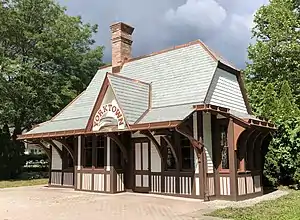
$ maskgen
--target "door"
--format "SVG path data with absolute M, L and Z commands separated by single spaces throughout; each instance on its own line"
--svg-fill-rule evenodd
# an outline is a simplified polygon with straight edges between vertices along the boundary
M 138 139 L 134 139 L 133 143 L 134 155 L 134 191 L 139 192 L 149 192 L 150 190 L 150 153 L 149 155 L 150 151 L 149 139 L 139 138 Z

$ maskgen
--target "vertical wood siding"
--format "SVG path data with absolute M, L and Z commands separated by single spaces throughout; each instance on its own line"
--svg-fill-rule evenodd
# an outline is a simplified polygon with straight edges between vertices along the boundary
M 254 176 L 254 184 L 255 192 L 261 192 L 262 191 L 261 180 L 260 176 L 258 175 L 256 176 Z
M 51 183 L 49 184 L 54 185 L 61 185 L 62 183 L 62 172 L 51 172 Z
M 179 188 L 180 192 L 179 192 L 180 194 L 191 195 L 192 193 L 192 178 L 190 177 L 179 177 Z
M 199 177 L 195 177 L 195 192 L 198 197 L 200 194 L 200 178 Z
M 106 174 L 106 192 L 110 192 L 110 182 L 111 182 L 110 178 L 110 174 Z
M 176 192 L 176 177 L 174 176 L 165 176 L 165 193 L 175 194 Z
M 148 155 L 149 157 L 148 152 L 148 143 L 142 143 L 142 158 L 143 156 L 142 163 L 143 161 L 142 166 L 142 170 L 148 170 L 149 166 Z
M 83 173 L 82 176 L 82 189 L 85 190 L 91 191 L 92 189 L 92 174 L 88 173 Z
M 205 150 L 207 161 L 207 172 L 209 173 L 213 173 L 214 167 L 213 168 L 212 155 L 212 141 L 211 124 L 211 115 L 212 114 L 203 112 L 203 141 L 205 146 Z
M 151 192 L 157 193 L 161 193 L 161 176 L 159 175 L 151 175 Z
M 135 146 L 135 169 L 137 170 L 141 170 L 141 148 L 140 143 L 136 143 Z
M 246 113 L 247 113 L 247 109 L 245 103 L 239 84 L 236 76 L 226 71 L 222 70 L 218 68 L 215 74 L 209 91 L 206 99 L 206 103 L 207 103 L 224 107 L 241 112 Z
M 230 177 L 220 177 L 220 195 L 230 195 Z
M 215 194 L 215 186 L 214 177 L 208 177 L 208 192 L 210 196 L 216 195 Z
M 65 186 L 73 186 L 73 173 L 68 173 L 66 172 L 62 175 L 64 175 L 63 184 Z
M 246 193 L 246 182 L 245 177 L 238 177 L 238 195 L 245 195 Z
M 105 174 L 94 174 L 94 190 L 96 191 L 100 191 L 104 192 L 105 190 Z
M 135 186 L 138 187 L 142 187 L 142 175 L 135 175 Z
M 77 185 L 76 183 L 77 189 L 81 189 L 81 173 L 77 173 L 77 177 L 76 181 Z
M 247 190 L 247 194 L 250 194 L 254 192 L 253 185 L 253 180 L 252 176 L 247 176 L 246 178 Z
M 124 187 L 124 174 L 122 173 L 118 173 L 117 176 L 117 192 L 121 192 L 125 190 Z

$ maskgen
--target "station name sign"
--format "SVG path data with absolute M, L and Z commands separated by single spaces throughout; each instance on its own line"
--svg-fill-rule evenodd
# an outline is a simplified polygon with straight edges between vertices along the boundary
M 125 127 L 125 122 L 123 114 L 121 110 L 118 105 L 118 103 L 114 100 L 111 101 L 113 102 L 106 104 L 102 105 L 97 112 L 94 117 L 93 124 L 93 131 L 98 131 L 103 127 L 108 126 L 112 126 L 114 125 L 118 127 L 118 129 L 124 129 Z

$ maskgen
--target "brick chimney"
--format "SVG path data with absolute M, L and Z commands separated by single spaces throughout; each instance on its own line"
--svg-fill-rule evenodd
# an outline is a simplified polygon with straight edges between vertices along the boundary
M 112 44 L 112 72 L 115 73 L 119 73 L 125 61 L 131 58 L 131 50 L 132 50 L 131 46 L 133 41 L 132 40 L 132 34 L 134 30 L 134 28 L 124 23 L 120 22 L 116 23 L 115 23 L 110 26 L 111 30 L 112 38 L 111 40 Z

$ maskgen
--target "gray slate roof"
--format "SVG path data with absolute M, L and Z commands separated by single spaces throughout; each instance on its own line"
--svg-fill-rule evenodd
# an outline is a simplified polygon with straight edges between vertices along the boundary
M 139 80 L 152 84 L 152 106 L 153 108 L 166 106 L 177 105 L 196 102 L 203 102 L 217 65 L 217 63 L 200 44 L 196 44 L 173 50 L 126 63 L 121 70 L 120 75 Z
M 109 74 L 108 77 L 114 93 L 119 104 L 122 110 L 126 120 L 128 124 L 133 124 L 146 112 L 149 107 L 150 85 L 148 84 L 136 81 L 126 78 Z
M 97 98 L 103 82 L 107 72 L 111 72 L 111 67 L 109 67 L 104 69 L 98 70 L 94 77 L 85 91 L 84 91 L 63 110 L 57 115 L 49 121 L 41 124 L 37 127 L 28 132 L 27 134 L 42 133 L 47 132 L 64 131 L 71 130 L 84 129 L 86 126 L 91 113 Z
M 183 120 L 184 119 L 188 116 L 194 111 L 193 106 L 195 104 L 201 104 L 199 103 L 189 103 L 187 104 L 179 105 L 164 107 L 158 108 L 154 108 L 150 109 L 148 113 L 142 119 L 139 123 L 149 123 L 165 121 L 179 120 Z
M 143 118 L 138 123 L 160 122 L 174 120 L 181 120 L 191 114 L 193 104 L 199 104 L 203 103 L 207 93 L 214 74 L 217 68 L 218 60 L 225 62 L 221 57 L 217 56 L 210 50 L 199 42 L 197 43 L 194 42 L 178 48 L 154 54 L 141 58 L 132 60 L 124 64 L 119 74 L 121 77 L 108 74 L 109 80 L 118 101 L 129 124 L 134 124 L 145 112 L 148 108 L 149 100 L 149 84 L 151 84 L 151 108 Z M 51 120 L 32 130 L 28 134 L 69 130 L 80 129 L 86 128 L 87 123 L 99 93 L 106 74 L 107 72 L 111 72 L 111 66 L 98 71 L 88 87 L 78 98 L 67 106 L 64 110 Z M 129 79 L 139 80 L 146 83 L 139 83 Z

